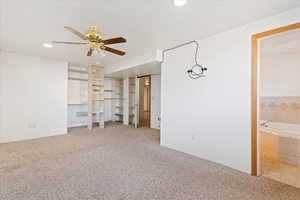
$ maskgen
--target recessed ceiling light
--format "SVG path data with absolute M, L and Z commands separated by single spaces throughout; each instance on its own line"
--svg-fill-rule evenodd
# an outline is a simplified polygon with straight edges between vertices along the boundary
M 50 43 L 43 43 L 43 47 L 48 48 L 53 48 L 53 45 Z
M 174 0 L 173 2 L 175 6 L 179 6 L 177 7 L 184 6 L 187 2 L 187 0 Z

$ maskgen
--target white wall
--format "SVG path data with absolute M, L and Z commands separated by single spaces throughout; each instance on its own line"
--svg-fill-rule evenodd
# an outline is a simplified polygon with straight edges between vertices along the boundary
M 0 111 L 0 121 L 1 125 L 0 136 L 0 143 L 57 135 L 68 133 L 67 131 L 67 63 L 27 56 L 11 53 L 1 52 L 0 79 L 0 94 L 1 98 Z
M 299 79 L 300 71 L 300 63 L 299 54 L 279 54 L 272 56 L 273 55 L 267 56 L 262 56 L 260 60 L 261 61 L 260 68 L 260 87 L 261 85 L 260 91 L 260 95 L 265 97 L 270 96 L 300 96 L 300 77 Z
M 267 19 L 243 26 L 230 31 L 219 34 L 200 41 L 199 62 L 208 68 L 208 73 L 207 77 L 196 80 L 189 79 L 186 72 L 188 68 L 193 65 L 193 59 L 195 48 L 194 44 L 167 53 L 162 68 L 162 111 L 161 134 L 161 145 L 195 155 L 245 172 L 250 173 L 251 157 L 251 129 L 250 125 L 251 121 L 250 111 L 251 67 L 251 35 L 257 33 L 282 26 L 298 22 L 300 21 L 300 10 L 299 8 Z
M 156 129 L 160 129 L 160 121 L 161 103 L 161 76 L 159 75 L 151 75 L 151 123 L 150 127 Z

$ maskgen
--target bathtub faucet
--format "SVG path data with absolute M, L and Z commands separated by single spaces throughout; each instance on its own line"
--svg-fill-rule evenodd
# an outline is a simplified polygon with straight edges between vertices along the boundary
M 262 126 L 267 127 L 268 125 L 267 124 L 271 121 L 267 120 L 263 120 L 260 124 Z

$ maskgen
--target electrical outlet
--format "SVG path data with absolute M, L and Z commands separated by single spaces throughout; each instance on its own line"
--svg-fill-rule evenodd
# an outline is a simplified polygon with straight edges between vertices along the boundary
M 193 134 L 192 136 L 192 140 L 196 140 L 196 134 Z
M 36 128 L 36 123 L 29 123 L 28 126 L 28 128 L 33 129 L 31 128 Z

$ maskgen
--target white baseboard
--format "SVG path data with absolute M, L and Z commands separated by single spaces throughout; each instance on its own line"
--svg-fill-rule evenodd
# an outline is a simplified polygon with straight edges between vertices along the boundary
M 68 128 L 73 128 L 85 126 L 89 126 L 88 125 L 87 123 L 82 123 L 80 124 L 74 124 L 68 125 Z
M 50 134 L 41 136 L 33 136 L 21 138 L 8 138 L 1 140 L 1 137 L 0 140 L 0 144 L 7 143 L 15 142 L 24 141 L 37 139 L 50 137 L 54 136 L 58 136 L 67 135 L 67 130 L 59 132 L 54 132 Z

